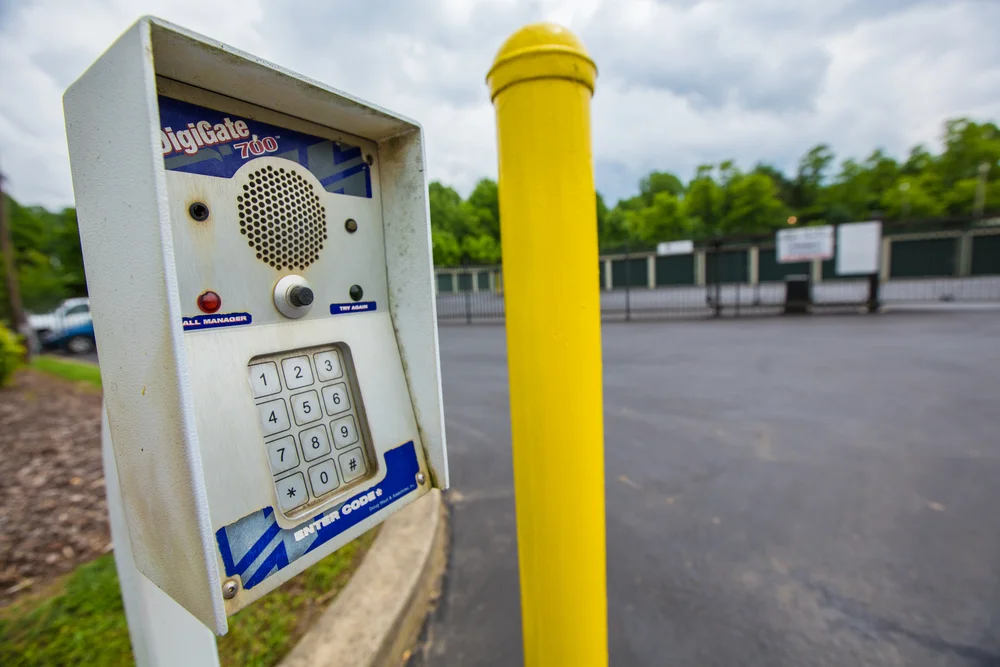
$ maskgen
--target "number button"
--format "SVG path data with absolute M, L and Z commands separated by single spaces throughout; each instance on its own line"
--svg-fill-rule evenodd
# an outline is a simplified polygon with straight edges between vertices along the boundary
M 328 351 L 315 354 L 314 359 L 319 379 L 322 382 L 332 380 L 341 377 L 342 373 L 341 365 L 339 356 L 336 351 Z
M 308 494 L 305 485 L 305 481 L 302 473 L 296 473 L 288 477 L 282 479 L 275 482 L 275 486 L 279 505 L 282 510 L 287 512 L 296 508 L 304 504 L 308 499 Z
M 358 436 L 353 416 L 349 415 L 331 422 L 331 428 L 333 432 L 335 445 L 339 449 L 357 442 Z
M 313 391 L 308 391 L 291 397 L 291 401 L 293 416 L 296 424 L 303 425 L 317 420 L 323 417 L 317 392 Z
M 308 472 L 313 495 L 318 497 L 328 493 L 339 486 L 339 481 L 334 462 L 331 458 L 317 465 L 310 468 Z
M 248 371 L 248 375 L 254 399 L 276 394 L 281 391 L 281 386 L 276 364 L 272 362 L 263 363 L 249 366 Z
M 277 433 L 287 430 L 290 426 L 289 418 L 286 406 L 283 399 L 278 399 L 261 404 L 257 406 L 259 418 L 262 425 L 265 437 Z
M 350 409 L 350 402 L 345 383 L 338 383 L 330 386 L 323 387 L 322 392 L 323 400 L 328 414 L 332 416 Z
M 286 385 L 289 389 L 295 389 L 310 385 L 314 382 L 311 368 L 308 357 L 304 356 L 282 359 L 281 363 Z
M 364 475 L 367 471 L 363 451 L 359 448 L 355 448 L 339 454 L 338 458 L 345 483 L 347 483 Z
M 304 457 L 307 462 L 315 460 L 330 453 L 331 449 L 330 444 L 325 426 L 321 424 L 317 426 L 303 430 L 299 435 L 300 442 Z
M 273 474 L 276 475 L 280 474 L 298 466 L 299 460 L 294 436 L 289 435 L 267 444 L 269 463 Z

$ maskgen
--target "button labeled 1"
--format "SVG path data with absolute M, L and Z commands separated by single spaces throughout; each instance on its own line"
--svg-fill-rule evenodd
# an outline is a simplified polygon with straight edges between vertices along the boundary
M 308 494 L 305 485 L 305 481 L 302 473 L 296 473 L 288 477 L 282 479 L 275 482 L 275 485 L 279 506 L 285 513 L 304 504 L 308 499 Z
M 349 415 L 331 422 L 331 428 L 333 432 L 335 445 L 339 449 L 357 442 L 358 436 L 353 416 Z
M 248 367 L 248 375 L 254 399 L 276 394 L 281 391 L 281 386 L 276 364 L 272 362 L 259 363 Z
M 331 449 L 325 426 L 321 424 L 317 426 L 303 430 L 299 435 L 304 457 L 306 461 L 312 461 L 330 453 Z

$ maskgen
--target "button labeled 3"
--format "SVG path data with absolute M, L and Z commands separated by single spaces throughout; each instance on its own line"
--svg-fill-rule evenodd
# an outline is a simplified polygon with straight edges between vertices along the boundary
M 316 366 L 318 376 L 321 382 L 325 382 L 331 380 L 341 377 L 342 371 L 339 355 L 336 351 L 327 351 L 313 355 Z

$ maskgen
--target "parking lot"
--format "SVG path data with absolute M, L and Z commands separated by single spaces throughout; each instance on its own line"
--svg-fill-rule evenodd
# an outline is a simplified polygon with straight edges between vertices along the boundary
M 945 312 L 606 324 L 603 329 L 610 657 L 611 665 L 788 665 L 1000 665 L 1000 435 L 1000 312 Z M 412 665 L 513 665 L 522 663 L 521 634 L 504 331 L 500 325 L 442 326 L 441 341 L 448 440 L 452 474 L 450 563 L 441 600 Z

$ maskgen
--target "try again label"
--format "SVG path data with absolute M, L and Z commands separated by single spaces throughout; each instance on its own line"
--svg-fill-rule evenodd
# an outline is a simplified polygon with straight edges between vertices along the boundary
M 355 312 L 376 311 L 376 301 L 365 301 L 359 302 L 332 304 L 330 306 L 330 315 L 346 314 Z

